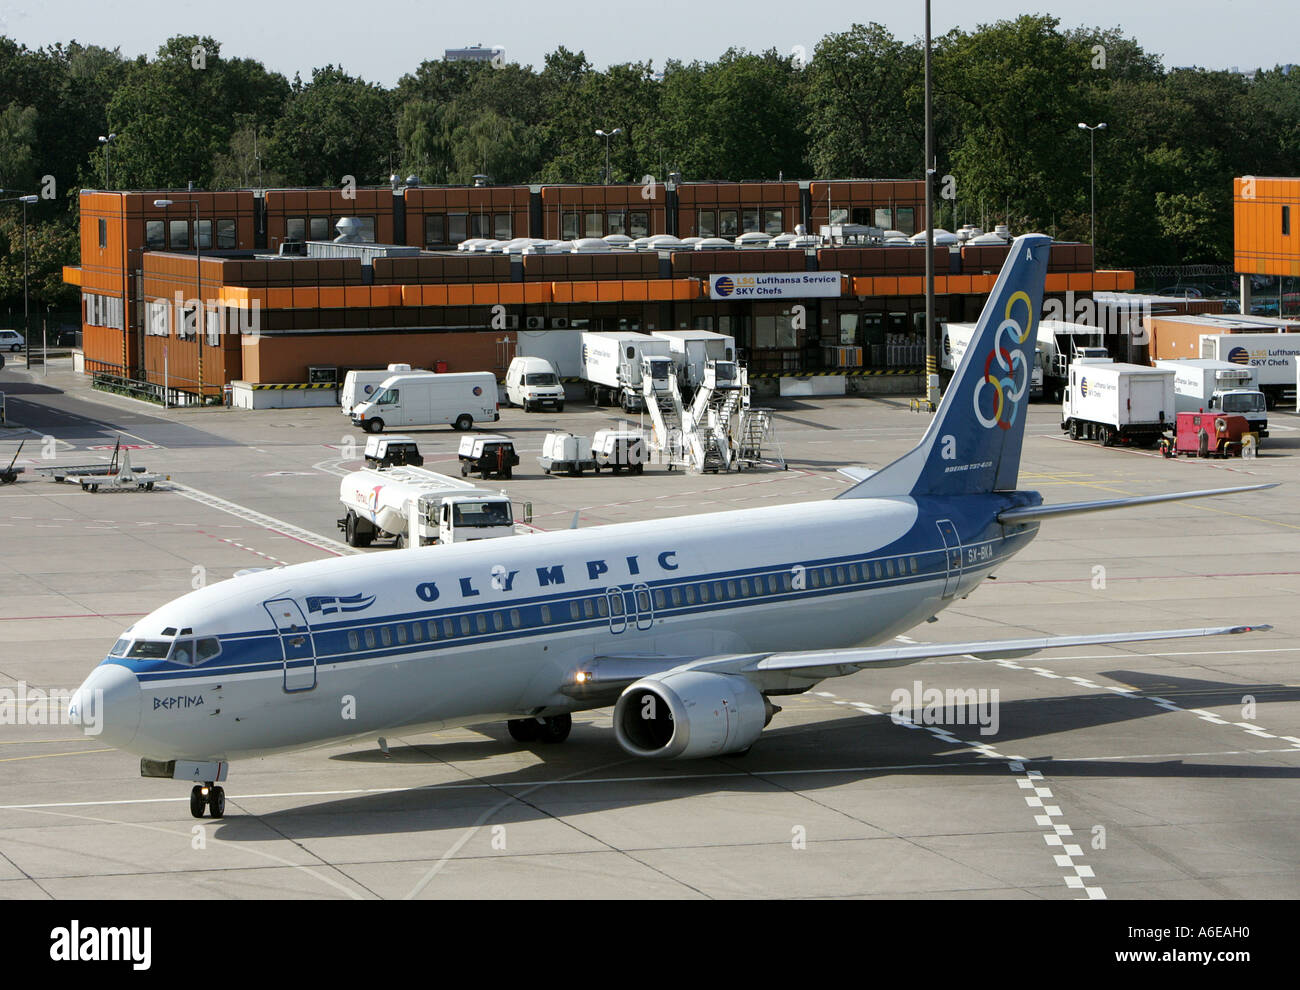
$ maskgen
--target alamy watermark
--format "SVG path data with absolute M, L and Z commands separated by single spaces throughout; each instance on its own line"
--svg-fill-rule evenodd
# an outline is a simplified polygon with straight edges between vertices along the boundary
M 86 735 L 99 735 L 102 731 L 103 689 L 95 689 L 89 704 L 78 698 L 76 691 L 58 688 L 43 689 L 38 687 L 29 687 L 26 682 L 20 681 L 13 687 L 0 687 L 0 726 L 9 725 L 32 726 L 81 725 Z

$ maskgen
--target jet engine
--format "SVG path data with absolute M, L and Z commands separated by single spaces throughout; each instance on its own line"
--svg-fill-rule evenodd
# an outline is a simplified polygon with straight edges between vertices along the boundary
M 613 722 L 617 739 L 623 749 L 634 756 L 664 759 L 701 758 L 743 751 L 752 745 L 777 709 L 745 678 L 734 675 L 689 670 L 643 678 L 626 687 L 615 706 Z

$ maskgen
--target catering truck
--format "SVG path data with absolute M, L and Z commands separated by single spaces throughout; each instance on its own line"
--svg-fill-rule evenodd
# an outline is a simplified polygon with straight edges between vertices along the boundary
M 705 368 L 709 361 L 736 361 L 736 349 L 734 337 L 710 331 L 696 330 L 666 330 L 652 332 L 651 337 L 667 341 L 670 355 L 681 383 L 689 392 L 697 389 L 703 382 Z
M 365 547 L 377 539 L 391 539 L 397 548 L 470 541 L 514 535 L 513 508 L 508 496 L 417 467 L 396 466 L 381 469 L 367 468 L 349 473 L 340 480 L 340 498 L 346 512 L 336 523 L 350 546 Z
M 588 396 L 595 406 L 617 403 L 627 412 L 641 409 L 644 403 L 642 393 L 642 360 L 649 357 L 671 357 L 668 341 L 637 332 L 625 331 L 587 332 L 582 333 L 581 376 L 587 383 Z
M 1265 395 L 1268 408 L 1273 408 L 1295 390 L 1297 379 L 1297 357 L 1300 353 L 1300 333 L 1230 333 L 1230 334 L 1201 334 L 1200 358 L 1213 359 L 1255 369 L 1256 375 L 1255 384 Z
M 1173 370 L 1176 412 L 1221 412 L 1243 415 L 1250 424 L 1250 430 L 1260 438 L 1268 437 L 1268 425 L 1265 396 L 1255 384 L 1256 368 L 1210 359 L 1157 359 L 1153 363 L 1156 367 Z
M 1108 447 L 1120 442 L 1155 447 L 1175 421 L 1174 372 L 1168 369 L 1114 362 L 1108 358 L 1077 357 L 1070 363 L 1068 383 L 1063 394 L 1061 429 L 1069 432 L 1071 439 L 1097 440 Z
M 470 430 L 476 422 L 494 422 L 499 419 L 497 378 L 490 372 L 436 374 L 405 373 L 392 375 L 382 382 L 373 398 L 354 407 L 351 416 L 352 423 L 371 433 L 379 433 L 388 428 L 449 424 L 461 431 Z

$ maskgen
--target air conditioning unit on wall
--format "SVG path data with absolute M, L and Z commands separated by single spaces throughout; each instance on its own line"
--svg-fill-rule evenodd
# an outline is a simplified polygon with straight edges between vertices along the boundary
M 568 328 L 569 324 L 569 319 L 564 317 L 559 317 L 555 318 L 552 318 L 550 322 L 552 328 Z
M 545 328 L 545 318 L 538 316 L 527 316 L 525 322 L 525 327 L 529 330 L 539 330 Z

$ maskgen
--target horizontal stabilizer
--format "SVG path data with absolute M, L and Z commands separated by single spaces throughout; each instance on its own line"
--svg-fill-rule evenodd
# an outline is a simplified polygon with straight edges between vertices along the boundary
M 877 472 L 873 469 L 853 466 L 851 467 L 839 467 L 838 472 L 856 483 L 863 481 Z
M 1060 516 L 1070 515 L 1163 502 L 1239 493 L 1276 487 L 1276 483 L 1268 483 L 1213 490 L 1203 490 L 1095 501 L 1021 507 L 1004 510 L 998 516 L 998 521 L 1006 525 L 1035 521 Z

